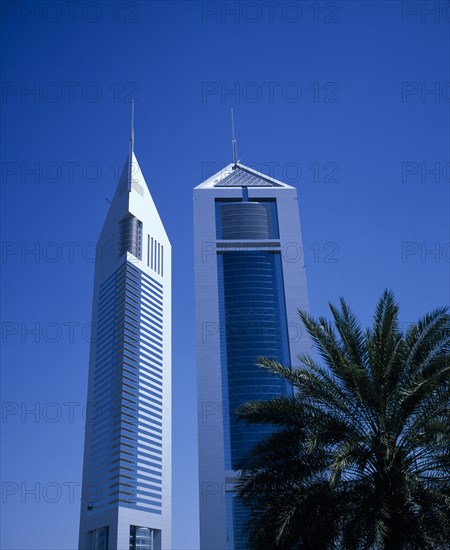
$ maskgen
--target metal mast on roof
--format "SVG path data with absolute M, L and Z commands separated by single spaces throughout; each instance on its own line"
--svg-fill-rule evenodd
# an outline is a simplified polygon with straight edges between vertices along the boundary
M 129 162 L 128 187 L 128 191 L 131 191 L 132 184 L 133 166 L 134 141 L 134 96 L 131 103 L 131 118 L 130 135 L 129 158 Z
M 231 116 L 232 136 L 232 156 L 234 167 L 234 169 L 237 165 L 237 145 L 235 137 L 234 122 L 234 110 L 235 109 L 231 108 Z

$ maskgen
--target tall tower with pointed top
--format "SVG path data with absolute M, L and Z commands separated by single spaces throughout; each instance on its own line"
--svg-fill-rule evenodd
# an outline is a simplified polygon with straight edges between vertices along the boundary
M 194 225 L 196 312 L 196 351 L 197 359 L 200 522 L 200 550 L 244 550 L 248 548 L 244 528 L 248 514 L 235 492 L 239 463 L 255 444 L 274 430 L 270 427 L 246 425 L 237 421 L 234 411 L 244 402 L 267 399 L 292 393 L 292 388 L 280 379 L 257 367 L 256 362 L 259 356 L 271 357 L 287 365 L 295 365 L 298 353 L 309 351 L 309 343 L 299 319 L 297 309 L 308 310 L 308 302 L 298 207 L 298 194 L 296 189 L 241 164 L 236 157 L 236 144 L 233 131 L 233 162 L 194 189 Z
M 85 441 L 79 544 L 79 550 L 171 550 L 171 245 L 134 153 L 134 130 L 132 121 L 129 154 L 99 238 L 95 271 Z

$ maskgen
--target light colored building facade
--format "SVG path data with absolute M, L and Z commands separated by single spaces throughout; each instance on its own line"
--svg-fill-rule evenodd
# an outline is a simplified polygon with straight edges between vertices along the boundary
M 196 351 L 197 355 L 200 518 L 200 549 L 205 550 L 242 550 L 248 547 L 242 530 L 248 514 L 234 492 L 238 463 L 259 440 L 270 433 L 271 429 L 263 426 L 250 426 L 237 422 L 233 411 L 242 403 L 292 393 L 292 387 L 256 366 L 256 358 L 263 355 L 295 367 L 297 354 L 309 351 L 309 342 L 300 323 L 297 309 L 307 310 L 308 306 L 304 260 L 299 218 L 297 190 L 234 161 L 194 189 L 194 221 L 196 308 Z
M 133 151 L 133 129 L 129 155 L 108 213 L 98 242 L 93 301 L 93 328 L 91 344 L 79 543 L 79 550 L 171 550 L 171 245 Z

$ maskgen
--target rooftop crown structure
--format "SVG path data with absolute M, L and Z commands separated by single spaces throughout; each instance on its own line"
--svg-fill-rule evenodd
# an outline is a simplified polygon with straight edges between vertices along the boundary
M 100 235 L 95 268 L 89 377 L 79 544 L 79 550 L 171 550 L 171 245 L 134 153 L 134 131 L 132 122 L 129 154 Z

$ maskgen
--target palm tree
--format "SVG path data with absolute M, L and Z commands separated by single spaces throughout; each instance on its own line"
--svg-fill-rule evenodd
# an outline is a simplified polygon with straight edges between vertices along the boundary
M 400 330 L 397 304 L 391 291 L 385 291 L 377 305 L 372 327 L 364 331 L 345 301 L 341 298 L 340 309 L 330 304 L 334 326 L 324 318 L 315 319 L 301 311 L 300 316 L 322 360 L 320 364 L 307 355 L 299 355 L 300 367 L 292 370 L 271 359 L 263 358 L 258 360 L 261 367 L 290 381 L 295 389 L 292 396 L 244 404 L 238 411 L 239 418 L 248 423 L 275 425 L 278 429 L 256 447 L 242 463 L 238 494 L 250 511 L 247 529 L 250 546 L 255 549 L 409 549 L 450 548 L 450 370 L 449 353 L 450 331 L 448 309 L 440 308 L 425 316 L 404 333 Z

